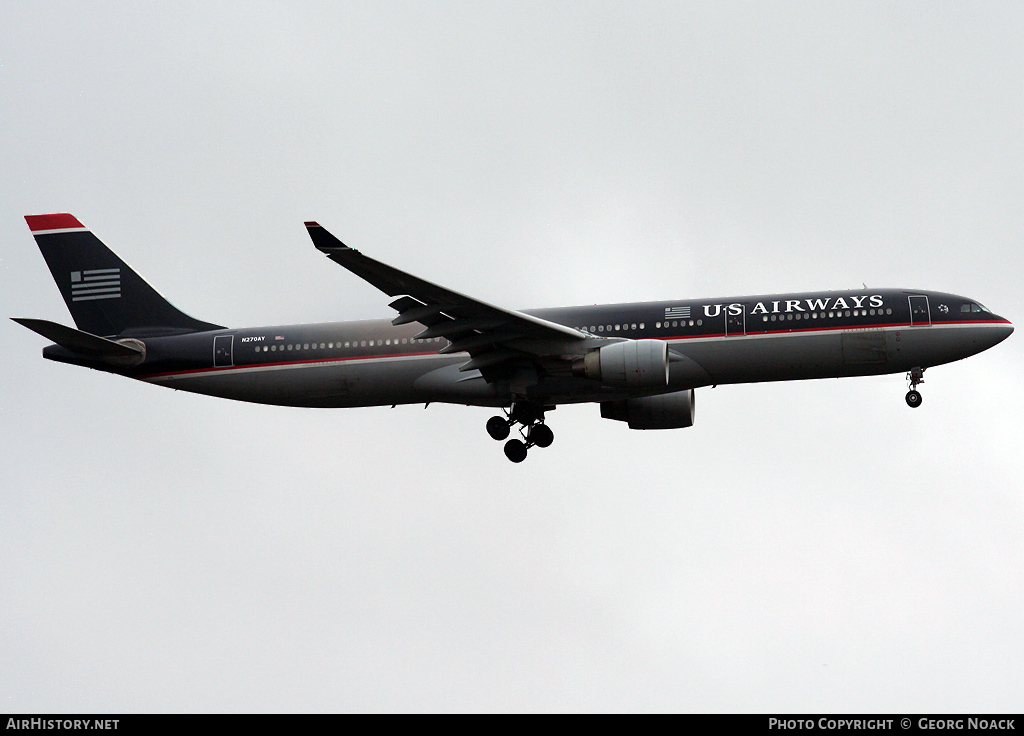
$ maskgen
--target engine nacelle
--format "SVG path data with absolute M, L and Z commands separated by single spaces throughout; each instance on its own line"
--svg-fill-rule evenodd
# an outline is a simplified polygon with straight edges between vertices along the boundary
M 601 403 L 601 417 L 626 422 L 630 429 L 669 429 L 689 427 L 693 425 L 695 409 L 695 391 L 691 389 L 661 395 Z
M 652 390 L 667 387 L 669 378 L 669 362 L 667 345 L 664 341 L 644 339 L 642 340 L 628 340 L 611 344 L 590 352 L 574 368 L 574 373 L 600 382 L 605 385 L 630 390 Z

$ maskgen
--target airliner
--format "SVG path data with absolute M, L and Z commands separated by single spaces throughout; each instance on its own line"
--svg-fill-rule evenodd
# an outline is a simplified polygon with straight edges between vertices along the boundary
M 935 291 L 904 289 L 868 289 L 665 301 L 514 311 L 461 294 L 373 259 L 341 242 L 316 222 L 304 223 L 313 244 L 322 254 L 385 293 L 397 315 L 390 319 L 240 328 L 230 328 L 189 317 L 168 302 L 70 213 L 26 216 L 26 220 L 78 329 L 41 319 L 13 319 L 54 343 L 42 349 L 43 357 L 190 392 L 262 404 L 307 407 L 356 407 L 441 402 L 498 409 L 485 428 L 513 463 L 523 462 L 532 447 L 547 448 L 555 439 L 546 416 L 560 404 L 597 403 L 602 417 L 642 430 L 685 428 L 694 424 L 696 388 L 729 384 L 907 373 L 906 404 L 916 409 L 923 401 L 918 389 L 927 368 L 966 358 L 999 344 L 1013 332 L 1012 324 L 973 299 Z

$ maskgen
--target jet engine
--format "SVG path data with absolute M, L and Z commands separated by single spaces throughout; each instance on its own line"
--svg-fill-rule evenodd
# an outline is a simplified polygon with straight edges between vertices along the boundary
M 695 391 L 688 390 L 646 397 L 601 403 L 601 417 L 610 419 L 628 422 L 629 429 L 669 429 L 691 427 L 694 421 L 695 403 Z
M 631 390 L 655 390 L 668 386 L 669 374 L 669 362 L 667 344 L 659 340 L 642 339 L 617 342 L 589 352 L 573 368 L 573 374 L 599 381 L 604 385 Z

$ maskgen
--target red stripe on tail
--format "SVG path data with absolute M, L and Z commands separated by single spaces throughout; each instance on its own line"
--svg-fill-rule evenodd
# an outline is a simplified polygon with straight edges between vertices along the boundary
M 74 216 L 68 213 L 55 213 L 57 214 L 34 215 L 24 216 L 29 227 L 32 232 L 61 229 L 80 228 L 85 228 Z

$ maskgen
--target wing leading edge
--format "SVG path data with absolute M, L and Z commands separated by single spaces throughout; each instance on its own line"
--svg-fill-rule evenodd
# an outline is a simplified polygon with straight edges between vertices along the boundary
M 581 331 L 520 312 L 505 309 L 467 296 L 412 275 L 368 257 L 343 243 L 316 222 L 305 222 L 307 230 L 316 248 L 332 260 L 395 299 L 389 305 L 399 313 L 392 323 L 396 325 L 418 322 L 426 328 L 415 336 L 419 338 L 443 337 L 452 343 L 438 351 L 444 354 L 467 352 L 471 359 L 460 367 L 460 371 L 485 370 L 513 360 L 560 355 L 578 355 L 597 339 Z

